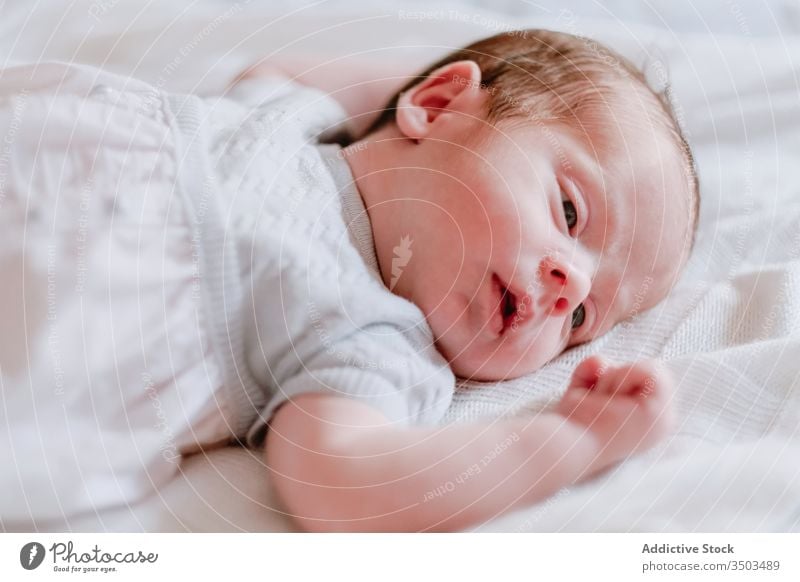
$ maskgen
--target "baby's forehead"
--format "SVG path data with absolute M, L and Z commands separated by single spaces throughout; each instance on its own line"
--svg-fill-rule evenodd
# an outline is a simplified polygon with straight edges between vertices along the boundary
M 686 175 L 686 171 L 676 144 L 661 136 L 651 135 L 628 142 L 627 147 L 607 150 L 600 153 L 598 167 L 603 177 L 603 191 L 600 195 L 609 201 L 621 227 L 631 226 L 630 240 L 621 239 L 637 249 L 646 250 L 654 245 L 660 246 L 663 251 L 675 251 L 674 242 L 683 242 L 691 228 L 691 191 Z
M 630 208 L 632 212 L 630 218 L 639 224 L 652 226 L 661 225 L 679 236 L 684 233 L 675 231 L 690 227 L 690 210 L 692 195 L 689 174 L 681 149 L 670 129 L 660 124 L 648 125 L 635 118 L 630 120 L 620 121 L 615 127 L 587 125 L 572 133 L 574 140 L 571 144 L 575 155 L 584 157 L 590 171 L 594 172 L 603 196 L 620 211 Z

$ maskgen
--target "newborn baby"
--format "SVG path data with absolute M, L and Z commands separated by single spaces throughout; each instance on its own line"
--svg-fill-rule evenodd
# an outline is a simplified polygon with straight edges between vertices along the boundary
M 13 155 L 5 157 L 3 228 L 16 234 L 3 259 L 8 279 L 6 302 L 28 314 L 11 325 L 0 355 L 7 400 L 3 419 L 10 427 L 8 486 L 16 519 L 43 523 L 83 511 L 123 505 L 170 480 L 181 454 L 237 441 L 260 448 L 284 508 L 305 530 L 450 530 L 463 528 L 539 500 L 656 443 L 669 431 L 671 380 L 654 361 L 617 365 L 592 357 L 579 364 L 562 399 L 546 414 L 441 426 L 458 378 L 488 381 L 509 379 L 535 371 L 566 349 L 602 335 L 621 320 L 654 305 L 666 295 L 691 251 L 698 196 L 690 152 L 667 107 L 629 63 L 593 41 L 542 30 L 488 38 L 447 56 L 405 86 L 366 132 L 347 146 L 318 143 L 340 136 L 347 115 L 329 95 L 277 77 L 273 68 L 253 67 L 221 98 L 169 95 L 143 83 L 86 68 L 57 65 L 10 69 L 1 76 L 4 121 L 0 131 L 13 135 Z

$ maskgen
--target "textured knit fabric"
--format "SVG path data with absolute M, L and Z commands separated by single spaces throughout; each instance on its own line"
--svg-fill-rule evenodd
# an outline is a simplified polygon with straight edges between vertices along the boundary
M 0 258 L 4 277 L 0 350 L 3 395 L 0 412 L 0 460 L 5 468 L 0 515 L 11 523 L 51 522 L 136 501 L 156 492 L 177 473 L 180 454 L 238 439 L 257 446 L 275 409 L 289 397 L 306 392 L 322 392 L 360 399 L 379 409 L 393 424 L 432 423 L 442 418 L 452 398 L 455 377 L 434 347 L 432 335 L 419 308 L 384 287 L 376 260 L 369 219 L 339 145 L 318 145 L 317 135 L 343 118 L 341 107 L 323 94 L 284 81 L 244 83 L 228 98 L 169 95 L 145 83 L 85 67 L 52 63 L 4 70 L 0 83 L 0 129 L 3 135 L 0 218 L 6 239 Z
M 241 83 L 229 96 L 241 102 L 239 111 L 228 103 L 222 115 L 215 114 L 220 105 L 206 101 L 209 116 L 210 152 L 218 181 L 219 212 L 233 260 L 237 261 L 238 277 L 225 272 L 223 285 L 212 271 L 206 279 L 219 304 L 240 301 L 237 331 L 235 313 L 227 315 L 225 333 L 215 335 L 222 351 L 231 355 L 230 362 L 245 362 L 229 372 L 227 384 L 235 416 L 230 421 L 237 436 L 248 426 L 247 443 L 257 446 L 263 438 L 265 426 L 279 406 L 293 395 L 318 391 L 360 399 L 381 411 L 394 424 L 431 424 L 440 420 L 450 403 L 456 378 L 433 345 L 433 336 L 421 311 L 414 304 L 391 293 L 382 281 L 375 253 L 370 222 L 343 152 L 337 145 L 317 146 L 317 135 L 334 131 L 345 114 L 334 100 L 319 92 L 282 80 L 252 80 Z M 222 253 L 215 241 L 208 252 Z M 234 342 L 243 337 L 242 349 Z
M 360 399 L 381 411 L 391 422 L 399 424 L 430 424 L 440 421 L 451 401 L 456 379 L 434 346 L 432 334 L 420 309 L 392 293 L 383 284 L 377 264 L 368 217 L 341 149 L 337 145 L 318 146 L 319 135 L 334 133 L 345 114 L 339 105 L 324 93 L 282 79 L 241 81 L 224 99 L 174 95 L 168 97 L 175 119 L 182 179 L 178 187 L 190 212 L 196 248 L 199 286 L 216 355 L 223 371 L 229 413 L 225 420 L 232 434 L 256 447 L 262 442 L 266 426 L 277 408 L 291 396 L 309 392 L 322 392 Z

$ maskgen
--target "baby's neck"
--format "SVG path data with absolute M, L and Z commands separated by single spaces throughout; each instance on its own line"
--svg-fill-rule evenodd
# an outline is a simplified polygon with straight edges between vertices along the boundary
M 399 195 L 395 195 L 393 184 L 396 173 L 391 171 L 398 166 L 398 161 L 402 156 L 401 149 L 406 146 L 405 139 L 393 126 L 389 125 L 365 138 L 352 144 L 343 150 L 343 158 L 348 164 L 355 180 L 355 184 L 367 211 L 372 231 L 376 253 L 383 281 L 388 288 L 390 284 L 393 248 L 401 237 L 401 229 L 407 218 L 398 208 Z

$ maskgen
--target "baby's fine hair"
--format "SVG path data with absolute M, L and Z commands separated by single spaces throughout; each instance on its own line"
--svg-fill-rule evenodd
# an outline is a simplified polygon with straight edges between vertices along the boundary
M 675 145 L 684 167 L 691 199 L 688 203 L 690 248 L 694 243 L 699 211 L 699 185 L 692 152 L 682 132 L 668 97 L 668 91 L 656 92 L 648 84 L 643 73 L 624 57 L 594 40 L 561 32 L 533 29 L 506 32 L 476 42 L 447 55 L 410 80 L 389 102 L 364 135 L 369 134 L 394 121 L 399 96 L 441 67 L 456 61 L 473 60 L 481 70 L 481 87 L 488 95 L 487 123 L 492 124 L 500 120 L 526 119 L 542 121 L 560 121 L 584 127 L 597 119 L 599 110 L 608 110 L 615 96 L 629 96 L 635 91 L 640 98 L 653 102 L 647 111 L 653 125 L 662 127 Z

